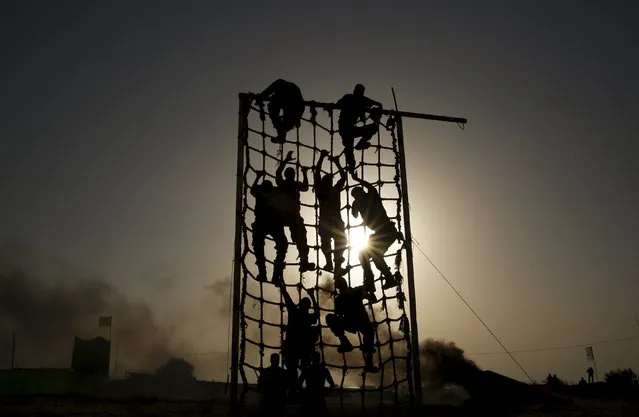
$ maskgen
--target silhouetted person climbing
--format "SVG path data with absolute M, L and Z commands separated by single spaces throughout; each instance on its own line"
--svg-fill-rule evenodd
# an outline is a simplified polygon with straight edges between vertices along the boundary
M 305 272 L 315 269 L 315 264 L 308 261 L 309 248 L 307 242 L 307 234 L 303 219 L 300 213 L 300 193 L 308 190 L 309 186 L 307 174 L 308 167 L 302 167 L 303 182 L 301 183 L 295 180 L 295 169 L 289 167 L 284 171 L 285 164 L 293 161 L 291 150 L 276 170 L 276 182 L 279 188 L 282 192 L 283 219 L 284 225 L 288 227 L 291 234 L 292 241 L 296 244 L 298 250 L 300 261 L 299 272 Z M 282 175 L 283 170 L 284 176 Z
M 325 414 L 326 408 L 326 402 L 325 398 L 329 390 L 333 389 L 335 385 L 333 378 L 326 366 L 321 360 L 321 353 L 314 351 L 312 357 L 312 363 L 301 373 L 299 382 L 300 388 L 305 382 L 305 400 L 303 404 L 305 413 L 315 416 L 321 416 Z M 327 381 L 329 385 L 329 389 L 325 385 Z
M 267 280 L 264 249 L 265 245 L 266 236 L 270 235 L 275 240 L 276 257 L 274 263 L 272 282 L 277 285 L 283 273 L 288 244 L 284 231 L 283 219 L 277 204 L 281 204 L 281 198 L 277 189 L 273 185 L 270 180 L 264 180 L 258 185 L 259 180 L 265 176 L 265 172 L 258 172 L 254 182 L 251 188 L 251 193 L 255 198 L 255 220 L 252 224 L 252 245 L 256 260 L 256 264 L 258 268 L 258 273 L 257 280 L 263 282 Z
M 327 150 L 322 150 L 314 172 L 314 184 L 316 196 L 319 203 L 319 234 L 321 245 L 321 249 L 326 261 L 324 269 L 328 271 L 333 271 L 334 265 L 336 270 L 341 269 L 341 265 L 345 260 L 343 255 L 347 245 L 347 239 L 345 231 L 345 226 L 340 213 L 341 205 L 341 200 L 340 195 L 346 183 L 346 173 L 341 166 L 338 158 L 331 158 L 335 163 L 338 169 L 340 176 L 339 180 L 333 185 L 333 175 L 329 174 L 322 176 L 321 166 L 324 160 L 328 155 Z M 333 264 L 333 253 L 331 240 L 334 242 L 334 260 L 335 264 Z
M 365 87 L 361 84 L 357 84 L 354 89 L 353 93 L 344 95 L 336 104 L 340 110 L 338 123 L 339 131 L 344 149 L 348 171 L 353 173 L 355 168 L 354 149 L 361 150 L 366 149 L 371 146 L 369 142 L 378 130 L 382 104 L 369 98 L 364 95 Z M 361 126 L 356 126 L 360 121 L 364 123 L 366 120 L 366 112 L 370 110 L 370 117 L 373 123 Z M 358 143 L 354 147 L 354 140 L 359 137 L 361 138 Z M 380 109 L 370 109 L 376 106 Z
M 286 134 L 291 130 L 300 126 L 302 117 L 305 109 L 305 103 L 301 91 L 298 86 L 291 82 L 282 79 L 278 79 L 257 96 L 261 100 L 270 99 L 268 106 L 268 110 L 273 126 L 277 132 L 277 137 L 270 140 L 275 143 L 284 143 L 286 139 Z
M 375 232 L 369 236 L 368 245 L 359 253 L 359 259 L 364 270 L 364 285 L 372 300 L 375 298 L 374 276 L 370 264 L 371 258 L 384 278 L 383 288 L 388 289 L 396 286 L 401 278 L 399 271 L 393 275 L 390 268 L 386 262 L 384 256 L 389 247 L 397 240 L 402 240 L 403 236 L 397 230 L 394 224 L 387 215 L 382 199 L 373 185 L 360 179 L 355 172 L 352 177 L 364 187 L 355 187 L 350 193 L 354 200 L 352 206 L 352 215 L 356 218 L 361 214 L 365 226 Z
M 587 372 L 588 378 L 588 383 L 593 383 L 594 381 L 594 369 L 591 367 L 589 367 L 586 372 Z
M 287 396 L 286 389 L 286 383 L 287 375 L 284 369 L 279 366 L 280 358 L 279 354 L 273 353 L 270 357 L 270 366 L 261 370 L 258 380 L 258 391 L 260 394 L 260 411 L 262 416 L 269 417 L 277 417 L 282 416 L 286 405 Z
M 315 325 L 319 320 L 320 311 L 317 303 L 311 290 L 306 290 L 310 298 L 301 298 L 298 305 L 294 303 L 282 281 L 280 286 L 287 310 L 288 316 L 288 321 L 285 332 L 285 338 L 282 345 L 282 353 L 284 364 L 289 375 L 288 384 L 292 394 L 296 392 L 298 375 L 297 371 L 299 366 L 303 369 L 307 367 L 311 360 L 315 345 L 319 337 L 321 331 L 320 327 Z
M 335 298 L 334 307 L 334 313 L 329 313 L 326 317 L 326 324 L 332 332 L 340 341 L 340 345 L 337 349 L 339 353 L 349 352 L 353 350 L 353 346 L 346 336 L 345 332 L 354 333 L 361 333 L 362 337 L 362 343 L 360 349 L 362 350 L 365 363 L 365 372 L 378 372 L 379 370 L 373 363 L 373 353 L 375 352 L 374 341 L 374 328 L 366 311 L 363 301 L 366 297 L 366 293 L 363 286 L 350 288 L 343 277 L 335 277 L 335 288 L 338 292 Z

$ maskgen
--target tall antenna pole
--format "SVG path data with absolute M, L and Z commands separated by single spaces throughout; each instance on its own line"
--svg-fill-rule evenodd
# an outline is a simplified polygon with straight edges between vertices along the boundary
M 243 175 L 244 156 L 243 147 L 247 140 L 248 136 L 248 123 L 247 119 L 250 106 L 250 98 L 245 94 L 240 94 L 238 131 L 237 163 L 236 182 L 236 218 L 235 231 L 234 254 L 232 310 L 231 361 L 231 385 L 230 389 L 231 415 L 238 415 L 238 383 L 239 361 L 240 301 L 240 296 L 241 288 L 240 283 L 241 261 L 242 215 Z

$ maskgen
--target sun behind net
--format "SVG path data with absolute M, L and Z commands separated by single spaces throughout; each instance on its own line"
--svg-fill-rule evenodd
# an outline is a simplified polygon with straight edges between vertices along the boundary
M 363 407 L 381 404 L 394 405 L 413 402 L 414 394 L 411 371 L 411 350 L 402 273 L 402 259 L 405 254 L 402 232 L 401 177 L 396 122 L 392 117 L 368 112 L 368 122 L 377 126 L 368 147 L 354 150 L 355 164 L 349 163 L 338 127 L 339 106 L 331 103 L 304 102 L 300 126 L 274 126 L 269 115 L 269 100 L 255 94 L 240 94 L 239 143 L 241 154 L 240 200 L 236 214 L 241 221 L 240 302 L 237 368 L 242 384 L 240 402 L 250 401 L 260 371 L 267 366 L 272 353 L 283 353 L 283 363 L 286 368 L 286 342 L 291 304 L 298 305 L 303 298 L 312 300 L 312 308 L 318 308 L 317 338 L 313 338 L 313 350 L 320 353 L 336 384 L 332 399 L 340 408 L 356 400 Z M 366 239 L 374 239 L 376 234 L 366 227 L 362 215 L 354 216 L 352 190 L 362 187 L 361 179 L 373 186 L 399 235 L 382 256 L 396 282 L 387 284 L 376 262 L 370 262 L 374 276 L 373 287 L 365 275 L 359 252 L 368 248 Z M 279 166 L 293 169 L 285 173 L 302 184 L 306 166 L 309 188 L 300 192 L 299 204 L 302 221 L 284 227 L 284 236 L 270 230 L 256 230 L 256 190 L 266 180 L 276 187 Z M 335 285 L 341 276 L 351 288 L 364 288 L 362 301 L 374 334 L 374 353 L 368 350 L 365 332 L 344 333 L 347 343 L 334 333 Z M 332 174 L 333 184 L 343 179 L 340 213 L 346 239 L 341 266 L 337 238 L 331 248 L 332 259 L 327 259 L 325 243 L 322 251 L 320 212 L 315 179 Z M 296 367 L 304 367 L 304 360 L 296 361 Z M 302 369 L 287 369 L 297 375 Z M 351 350 L 343 348 L 345 343 L 353 345 Z M 261 238 L 264 242 L 262 254 L 259 248 Z M 265 267 L 258 267 L 262 256 Z M 297 229 L 303 226 L 306 236 Z

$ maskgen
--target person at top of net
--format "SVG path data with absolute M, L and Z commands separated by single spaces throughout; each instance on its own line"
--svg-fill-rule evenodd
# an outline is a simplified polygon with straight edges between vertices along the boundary
M 326 315 L 326 324 L 332 332 L 340 341 L 340 345 L 337 349 L 339 353 L 349 352 L 353 350 L 353 345 L 346 336 L 345 332 L 357 334 L 359 332 L 362 336 L 362 342 L 360 349 L 363 353 L 365 364 L 364 370 L 367 372 L 378 372 L 379 370 L 373 363 L 373 353 L 375 352 L 374 341 L 374 329 L 364 305 L 362 301 L 366 298 L 366 289 L 362 286 L 351 288 L 344 277 L 340 276 L 335 278 L 335 288 L 339 293 L 335 296 L 334 307 L 334 312 Z
M 307 368 L 303 370 L 300 376 L 299 383 L 300 389 L 305 384 L 305 400 L 303 404 L 305 409 L 306 414 L 317 416 L 324 415 L 326 410 L 326 402 L 325 398 L 329 391 L 335 387 L 335 383 L 330 372 L 322 361 L 320 352 L 313 351 L 311 363 Z M 329 387 L 327 390 L 325 385 L 328 381 Z
M 305 107 L 304 99 L 300 89 L 296 84 L 282 79 L 278 79 L 272 83 L 263 91 L 257 95 L 258 99 L 263 100 L 270 99 L 267 107 L 270 118 L 274 127 L 277 132 L 277 137 L 270 139 L 274 143 L 285 143 L 287 133 L 291 130 L 300 126 Z
M 357 84 L 354 89 L 352 94 L 345 94 L 336 104 L 340 110 L 338 123 L 339 133 L 342 139 L 347 167 L 349 171 L 353 174 L 355 167 L 354 149 L 363 150 L 371 146 L 369 142 L 378 130 L 381 116 L 382 104 L 365 96 L 365 87 L 361 84 Z M 367 110 L 373 123 L 360 126 L 356 126 L 360 122 L 365 123 Z M 361 138 L 358 143 L 354 146 L 354 140 L 359 137 Z
M 359 259 L 364 271 L 364 284 L 371 300 L 375 300 L 374 276 L 370 264 L 371 258 L 384 279 L 382 289 L 388 289 L 397 286 L 402 277 L 398 270 L 394 275 L 384 258 L 386 252 L 396 240 L 403 240 L 402 234 L 398 232 L 394 224 L 388 216 L 384 207 L 383 201 L 375 187 L 371 184 L 361 179 L 355 172 L 352 178 L 362 186 L 355 187 L 351 192 L 353 198 L 352 209 L 352 214 L 356 219 L 361 215 L 365 226 L 375 232 L 369 236 L 368 246 L 360 251 Z
M 275 242 L 276 256 L 274 263 L 272 281 L 275 285 L 281 279 L 285 265 L 285 258 L 288 247 L 288 243 L 284 231 L 284 226 L 282 222 L 282 216 L 278 205 L 280 201 L 279 194 L 277 189 L 270 180 L 264 179 L 261 184 L 257 183 L 267 174 L 263 171 L 258 171 L 250 192 L 255 199 L 255 220 L 252 224 L 252 245 L 256 260 L 256 265 L 258 269 L 257 280 L 263 282 L 267 281 L 265 253 L 264 254 L 266 236 L 270 235 Z
M 297 372 L 298 368 L 305 369 L 310 363 L 316 342 L 319 338 L 321 329 L 318 325 L 320 313 L 319 306 L 311 289 L 306 290 L 309 297 L 301 298 L 296 306 L 287 290 L 283 280 L 280 284 L 281 293 L 284 299 L 287 310 L 288 320 L 285 330 L 285 336 L 282 346 L 282 350 L 283 360 L 289 374 L 289 388 L 292 394 L 296 393 L 297 383 Z M 301 283 L 297 285 L 300 290 L 304 288 Z
M 333 271 L 333 251 L 331 247 L 332 242 L 334 242 L 334 252 L 335 272 L 341 270 L 341 266 L 345 259 L 343 255 L 347 245 L 347 239 L 345 231 L 345 226 L 340 213 L 341 207 L 341 200 L 340 195 L 346 183 L 346 173 L 340 164 L 338 158 L 330 158 L 336 165 L 341 178 L 333 185 L 333 174 L 327 174 L 322 177 L 322 165 L 324 160 L 329 154 L 327 150 L 322 150 L 314 172 L 314 184 L 315 192 L 319 205 L 319 234 L 321 245 L 321 249 L 326 261 L 324 269 L 328 271 Z
M 307 242 L 307 236 L 305 224 L 300 212 L 301 207 L 300 200 L 300 193 L 309 190 L 308 174 L 307 176 L 308 167 L 302 167 L 303 182 L 297 181 L 295 177 L 295 169 L 291 167 L 284 169 L 287 164 L 294 161 L 292 156 L 293 152 L 289 151 L 284 159 L 278 167 L 276 171 L 276 184 L 281 191 L 284 225 L 288 227 L 291 234 L 292 241 L 297 245 L 300 261 L 299 271 L 302 272 L 310 271 L 315 269 L 315 264 L 308 261 L 309 248 Z
M 279 366 L 280 362 L 280 355 L 274 352 L 270 357 L 270 366 L 265 368 L 261 369 L 257 383 L 257 388 L 260 395 L 260 407 L 261 415 L 267 417 L 277 417 L 282 416 L 285 408 L 287 399 L 286 384 L 287 375 L 285 370 Z

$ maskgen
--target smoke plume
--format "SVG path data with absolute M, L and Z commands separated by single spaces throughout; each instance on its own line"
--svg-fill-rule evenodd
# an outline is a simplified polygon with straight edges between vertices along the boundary
M 422 384 L 425 389 L 437 389 L 452 385 L 464 385 L 479 369 L 475 363 L 464 356 L 464 351 L 453 342 L 448 342 L 429 338 L 421 342 L 419 347 Z M 406 360 L 388 361 L 393 357 L 404 357 L 408 354 L 407 346 L 403 341 L 406 337 L 396 324 L 389 326 L 381 322 L 377 327 L 377 338 L 382 346 L 377 354 L 376 362 L 383 364 L 383 372 L 366 374 L 366 385 L 378 386 L 381 384 L 390 385 L 395 377 L 402 379 L 407 377 Z M 330 294 L 334 290 L 332 279 L 324 278 L 320 283 L 320 303 L 325 308 L 332 308 L 333 301 Z M 346 355 L 346 360 L 349 366 L 364 366 L 364 361 L 361 352 L 357 349 Z M 327 348 L 325 352 L 325 359 L 328 363 L 343 364 L 342 355 L 334 348 Z M 344 381 L 347 385 L 358 386 L 362 384 L 362 376 L 356 372 L 351 372 L 346 375 Z M 380 302 L 376 303 L 372 310 L 372 315 L 379 321 L 387 315 Z M 339 344 L 339 340 L 327 329 L 323 333 L 324 342 Z M 399 317 L 400 311 L 394 305 L 388 304 L 388 317 Z M 392 339 L 394 341 L 392 345 L 385 343 Z
M 58 261 L 45 261 L 35 257 L 24 247 L 0 245 L 0 369 L 11 366 L 11 333 L 16 333 L 16 363 L 18 367 L 70 367 L 73 336 L 84 338 L 109 337 L 109 327 L 98 327 L 98 317 L 103 316 L 113 316 L 115 345 L 111 354 L 118 357 L 118 366 L 122 369 L 139 372 L 152 372 L 173 357 L 181 357 L 193 352 L 192 346 L 178 334 L 178 327 L 167 325 L 160 326 L 148 305 L 143 300 L 131 300 L 98 277 L 87 277 L 85 272 Z

